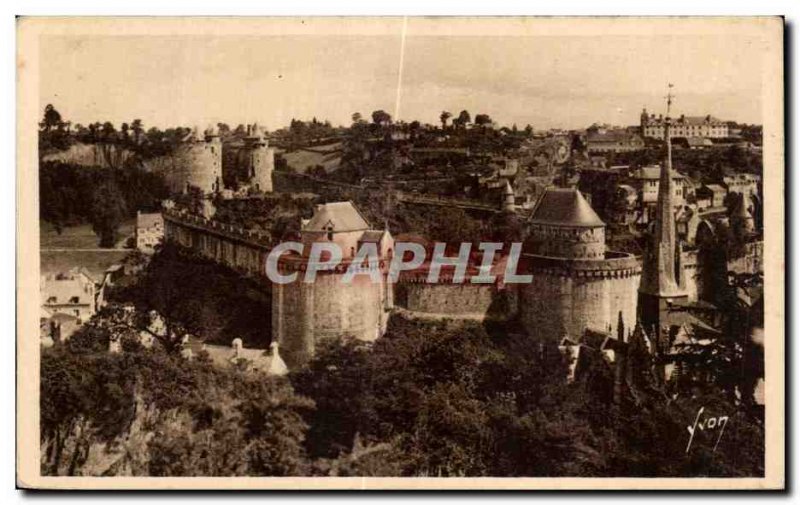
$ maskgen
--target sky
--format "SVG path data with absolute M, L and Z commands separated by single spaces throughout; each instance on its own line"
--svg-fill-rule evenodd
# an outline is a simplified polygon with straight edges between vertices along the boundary
M 329 120 L 334 124 L 349 124 L 354 111 L 368 118 L 373 110 L 384 109 L 396 118 L 438 124 L 441 111 L 487 113 L 500 124 L 549 128 L 583 128 L 597 121 L 623 125 L 637 124 L 643 107 L 656 114 L 664 112 L 667 83 L 674 83 L 675 115 L 712 115 L 730 121 L 761 123 L 762 52 L 756 38 L 726 33 L 668 35 L 548 36 L 457 36 L 406 33 L 399 24 L 396 32 L 366 35 L 312 35 L 307 34 L 261 35 L 45 35 L 40 40 L 40 107 L 52 102 L 65 119 L 78 123 L 108 120 L 118 124 L 140 118 L 146 126 L 207 125 L 225 122 L 231 125 L 256 122 L 271 130 L 286 126 L 292 118 Z

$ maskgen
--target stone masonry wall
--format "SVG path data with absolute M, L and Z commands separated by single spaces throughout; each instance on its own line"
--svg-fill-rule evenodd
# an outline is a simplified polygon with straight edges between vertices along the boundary
M 421 282 L 419 283 L 403 283 L 396 286 L 395 290 L 403 293 L 397 297 L 402 299 L 402 303 L 398 302 L 403 308 L 419 314 L 436 316 L 473 318 L 480 319 L 488 318 L 507 319 L 517 314 L 517 290 L 512 286 L 501 289 L 492 284 L 430 284 Z
M 566 335 L 576 339 L 588 327 L 603 330 L 611 328 L 612 334 L 616 334 L 620 312 L 626 331 L 635 325 L 637 300 L 642 267 L 636 257 L 593 261 L 578 261 L 531 258 L 532 283 L 520 285 L 519 304 L 520 320 L 529 332 L 545 340 L 556 342 Z

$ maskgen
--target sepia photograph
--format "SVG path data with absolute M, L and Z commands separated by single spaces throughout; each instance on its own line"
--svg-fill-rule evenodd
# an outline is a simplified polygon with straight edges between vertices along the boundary
M 781 17 L 637 18 L 430 17 L 116 18 L 22 16 L 17 27 L 17 486 L 38 489 L 780 489 L 784 488 L 784 21 Z

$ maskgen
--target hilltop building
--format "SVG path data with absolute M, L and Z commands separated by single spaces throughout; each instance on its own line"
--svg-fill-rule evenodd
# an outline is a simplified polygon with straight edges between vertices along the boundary
M 712 138 L 725 138 L 730 136 L 728 124 L 710 115 L 702 116 L 687 116 L 681 115 L 678 119 L 673 121 L 660 115 L 649 114 L 644 108 L 639 119 L 643 137 L 659 139 L 665 138 L 666 129 L 669 128 L 671 137 L 680 137 L 689 138 L 693 137 Z M 666 122 L 670 121 L 669 127 Z

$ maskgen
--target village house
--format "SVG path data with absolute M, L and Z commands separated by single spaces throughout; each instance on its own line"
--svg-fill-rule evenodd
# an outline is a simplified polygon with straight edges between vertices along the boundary
M 42 336 L 57 340 L 64 340 L 69 338 L 74 331 L 94 315 L 97 309 L 97 289 L 95 281 L 84 268 L 75 268 L 66 273 L 50 274 L 43 276 L 40 282 L 40 291 L 42 299 L 42 314 L 40 318 L 40 325 L 42 329 Z
M 631 173 L 628 179 L 627 184 L 634 188 L 638 196 L 638 204 L 641 210 L 644 223 L 650 222 L 653 218 L 653 214 L 658 197 L 660 182 L 660 167 L 657 165 L 641 167 Z M 673 203 L 676 207 L 684 205 L 686 201 L 686 177 L 673 169 L 671 172 L 674 185 Z
M 686 140 L 688 148 L 692 150 L 700 150 L 707 149 L 715 147 L 713 143 L 710 139 L 704 137 L 688 137 Z
M 698 200 L 710 200 L 710 208 L 716 208 L 723 207 L 725 198 L 727 194 L 727 190 L 722 186 L 718 184 L 707 184 L 696 190 Z
M 747 196 L 758 195 L 758 185 L 760 181 L 760 177 L 753 174 L 735 174 L 737 175 L 727 176 L 723 178 L 723 185 L 727 190 L 728 193 L 736 193 Z

